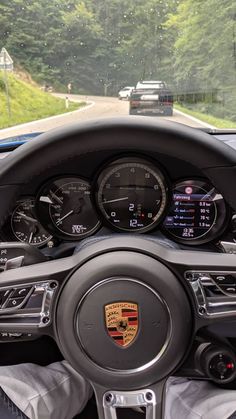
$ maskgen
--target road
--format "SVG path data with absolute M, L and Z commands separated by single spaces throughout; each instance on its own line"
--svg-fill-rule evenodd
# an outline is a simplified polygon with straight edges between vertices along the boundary
M 77 121 L 86 121 L 94 118 L 122 116 L 128 116 L 129 103 L 126 101 L 121 101 L 113 97 L 106 97 L 88 96 L 88 97 L 77 95 L 69 95 L 69 99 L 72 101 L 87 101 L 87 106 L 76 111 L 69 113 L 24 124 L 13 127 L 0 130 L 0 139 L 33 132 L 42 132 L 70 123 Z M 159 116 L 155 117 L 165 119 L 195 127 L 203 127 L 210 126 L 185 114 L 179 112 L 175 109 L 173 117 L 161 117 Z M 65 95 L 61 94 L 57 94 L 58 97 L 65 98 Z

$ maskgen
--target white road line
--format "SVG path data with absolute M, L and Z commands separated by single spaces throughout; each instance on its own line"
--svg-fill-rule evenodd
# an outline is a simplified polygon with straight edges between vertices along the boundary
M 195 122 L 203 126 L 204 127 L 214 129 L 216 129 L 216 127 L 205 122 L 190 115 L 178 110 L 174 108 L 174 112 L 191 120 L 194 122 Z
M 63 117 L 64 116 L 71 115 L 87 110 L 95 105 L 95 102 L 91 101 L 90 100 L 89 104 L 77 110 L 71 112 L 67 112 L 62 114 L 55 115 L 51 117 L 43 118 L 45 119 L 36 120 L 29 122 L 13 126 L 14 127 L 5 128 L 0 130 L 1 134 L 6 132 L 7 133 L 13 131 L 14 131 L 19 128 L 22 128 L 31 126 L 37 123 L 40 123 L 49 121 L 54 119 Z M 76 103 L 74 100 L 73 103 Z

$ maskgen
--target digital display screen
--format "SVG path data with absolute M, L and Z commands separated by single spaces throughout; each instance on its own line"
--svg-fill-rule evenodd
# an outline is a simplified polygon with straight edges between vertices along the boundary
M 172 197 L 172 204 L 169 213 L 166 218 L 164 224 L 166 230 L 173 236 L 184 241 L 200 239 L 210 235 L 213 228 L 214 230 L 218 220 L 218 213 L 221 208 L 223 197 L 217 192 L 215 188 L 201 181 L 184 181 L 175 185 Z

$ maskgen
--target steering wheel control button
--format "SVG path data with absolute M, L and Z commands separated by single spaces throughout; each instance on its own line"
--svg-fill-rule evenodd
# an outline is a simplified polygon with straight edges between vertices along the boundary
M 21 298 L 9 298 L 9 299 L 5 305 L 4 308 L 8 309 L 11 308 L 18 308 L 23 302 L 25 298 L 23 297 L 19 297 Z
M 15 289 L 12 294 L 11 297 L 14 298 L 26 297 L 32 289 L 32 287 L 30 286 L 28 287 L 24 287 Z
M 0 307 L 1 309 L 10 295 L 12 291 L 12 289 L 6 289 L 8 290 L 4 290 L 0 291 Z
M 236 276 L 231 275 L 233 274 L 218 275 L 212 274 L 211 276 L 213 280 L 214 280 L 216 284 L 220 286 L 221 285 L 235 285 L 236 287 Z
M 21 287 L 13 289 L 9 289 L 1 291 L 0 290 L 1 309 L 8 309 L 17 308 L 22 305 L 22 304 L 25 299 L 25 301 L 27 300 L 27 296 L 29 296 L 33 288 L 32 286 L 28 286 L 24 287 Z
M 230 286 L 226 285 L 222 285 L 224 286 L 221 286 L 221 288 L 224 292 L 230 294 L 234 294 L 232 295 L 236 294 L 236 286 L 228 285 Z

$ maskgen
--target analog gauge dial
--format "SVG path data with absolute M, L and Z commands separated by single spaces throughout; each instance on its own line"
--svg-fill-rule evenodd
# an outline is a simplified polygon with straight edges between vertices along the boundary
M 101 212 L 105 218 L 107 222 L 117 229 L 127 231 L 148 231 L 158 224 L 166 208 L 168 199 L 168 191 L 167 184 L 161 172 L 152 164 L 144 160 L 138 159 L 133 161 L 130 159 L 122 159 L 123 162 L 116 162 L 103 171 L 99 178 L 98 182 L 97 203 Z
M 84 237 L 93 233 L 100 225 L 95 209 L 93 207 L 91 200 L 90 184 L 86 181 L 76 177 L 70 177 L 66 178 L 60 178 L 56 179 L 41 189 L 37 200 L 38 204 L 38 213 L 40 213 L 45 222 L 46 227 L 51 231 L 56 231 L 59 236 L 72 239 Z
M 16 239 L 22 242 L 28 243 L 35 246 L 41 246 L 48 242 L 52 237 L 44 228 L 40 223 L 36 216 L 35 207 L 35 199 L 26 199 L 19 202 L 18 203 L 13 212 L 11 218 L 11 225 L 12 231 Z
M 174 185 L 172 204 L 170 211 L 164 222 L 164 227 L 169 234 L 178 241 L 183 242 L 187 242 L 190 244 L 200 244 L 212 240 L 221 234 L 224 229 L 228 212 L 223 197 L 213 186 L 206 182 L 201 180 L 183 180 Z

